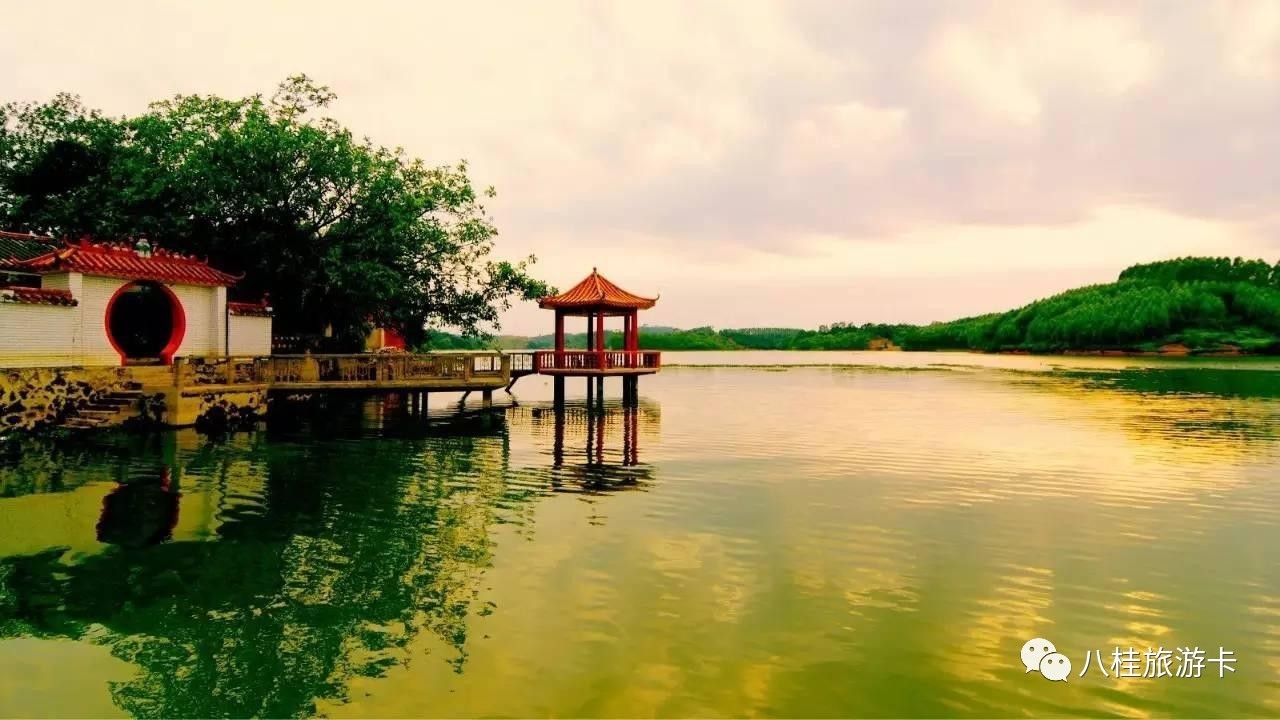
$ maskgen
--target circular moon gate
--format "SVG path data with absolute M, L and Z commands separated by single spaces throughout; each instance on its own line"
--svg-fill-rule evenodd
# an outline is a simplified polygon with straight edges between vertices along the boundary
M 118 289 L 109 301 L 106 312 L 106 328 L 109 341 L 120 356 L 123 364 L 155 362 L 169 364 L 179 346 L 185 331 L 185 315 L 178 299 L 169 288 L 157 283 L 140 281 L 127 284 Z

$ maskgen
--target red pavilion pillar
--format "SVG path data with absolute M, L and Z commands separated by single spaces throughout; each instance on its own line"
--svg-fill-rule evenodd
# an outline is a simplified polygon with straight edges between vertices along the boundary
M 562 310 L 557 309 L 555 312 L 555 350 L 554 363 L 553 367 L 563 367 L 563 357 L 565 340 L 564 315 Z
M 628 314 L 623 316 L 623 335 L 622 350 L 625 352 L 630 352 L 631 318 L 630 314 Z M 623 356 L 626 360 L 626 365 L 630 368 L 630 355 L 628 354 Z
M 628 337 L 629 348 L 633 353 L 637 353 L 639 349 L 638 344 L 638 310 L 633 309 L 630 314 L 629 331 L 629 339 Z M 634 359 L 638 366 L 638 357 Z
M 598 368 L 602 370 L 606 367 L 604 354 L 605 346 L 604 319 L 604 312 L 597 312 L 595 320 L 595 336 Z

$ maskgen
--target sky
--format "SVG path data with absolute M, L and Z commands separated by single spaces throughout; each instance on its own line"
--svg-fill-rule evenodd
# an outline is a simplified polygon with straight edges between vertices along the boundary
M 538 256 L 534 274 L 565 290 L 595 267 L 635 294 L 662 296 L 641 322 L 682 327 L 815 326 L 833 322 L 926 322 L 1006 309 L 1082 284 L 1109 281 L 1131 263 L 1195 254 L 1280 258 L 1280 0 L 1193 2 L 829 0 L 442 2 L 76 2 L 0 0 L 0 100 L 43 100 L 67 90 L 112 115 L 141 112 L 150 101 L 180 93 L 269 94 L 287 75 L 305 73 L 338 93 L 329 113 L 356 132 L 441 165 L 467 160 L 474 182 L 498 190 L 487 206 L 499 228 L 498 257 Z M 503 315 L 503 332 L 549 332 L 552 319 L 527 302 Z

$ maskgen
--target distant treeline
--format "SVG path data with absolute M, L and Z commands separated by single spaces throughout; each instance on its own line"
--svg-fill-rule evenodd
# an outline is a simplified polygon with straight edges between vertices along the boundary
M 1011 311 L 924 325 L 904 325 L 835 323 L 815 331 L 783 328 L 718 329 L 703 327 L 687 330 L 659 327 L 641 327 L 641 347 L 662 350 L 862 350 L 891 344 L 906 350 L 961 349 L 965 350 L 1051 352 L 1107 349 L 1150 351 L 1171 344 L 1182 344 L 1194 351 L 1236 347 L 1246 352 L 1280 353 L 1280 264 L 1224 258 L 1184 258 L 1133 266 L 1122 272 L 1116 282 L 1077 288 Z M 427 343 L 434 349 L 497 347 L 539 349 L 553 346 L 552 335 L 531 337 L 507 336 L 484 340 L 431 332 Z M 585 348 L 585 332 L 566 336 L 567 347 Z M 621 348 L 621 333 L 607 332 L 606 339 L 609 348 Z

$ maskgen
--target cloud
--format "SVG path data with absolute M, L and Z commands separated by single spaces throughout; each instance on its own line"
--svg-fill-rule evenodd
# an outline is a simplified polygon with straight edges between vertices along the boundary
M 901 152 L 906 133 L 907 111 L 901 108 L 882 108 L 852 101 L 829 105 L 818 106 L 791 121 L 784 132 L 779 155 L 778 171 L 784 172 L 806 172 L 816 167 L 826 167 L 828 171 L 853 173 L 863 175 L 887 170 L 887 164 Z
M 1151 76 L 1154 70 L 1154 52 L 1140 35 L 1133 19 L 1091 11 L 1079 11 L 1058 3 L 1040 2 L 1036 3 L 1002 3 L 987 5 L 985 11 L 941 29 L 924 59 L 925 72 L 933 77 L 941 95 L 953 94 L 969 103 L 972 112 L 1017 126 L 1035 125 L 1044 110 L 1043 94 L 1058 86 L 1073 87 L 1084 93 L 1117 95 L 1127 92 Z
M 1214 12 L 1223 43 L 1227 49 L 1226 66 L 1237 75 L 1261 81 L 1274 79 L 1280 72 L 1280 4 L 1273 2 L 1242 2 L 1225 1 L 1213 4 Z
M 937 78 L 940 93 L 950 92 L 970 103 L 970 110 L 1017 125 L 1029 125 L 1036 123 L 1042 108 L 1040 100 L 1023 73 L 1018 55 L 1013 49 L 993 47 L 980 39 L 973 31 L 963 28 L 949 28 L 942 33 L 925 62 L 929 71 Z

